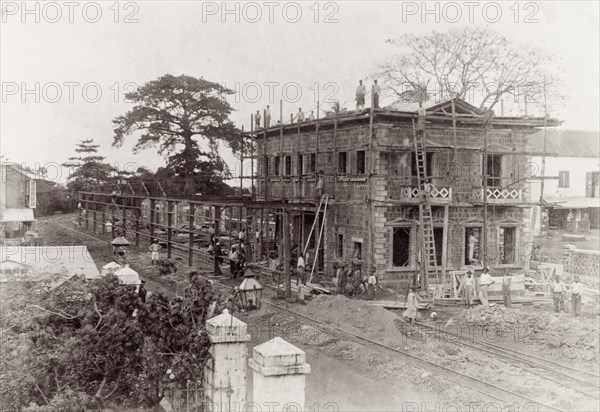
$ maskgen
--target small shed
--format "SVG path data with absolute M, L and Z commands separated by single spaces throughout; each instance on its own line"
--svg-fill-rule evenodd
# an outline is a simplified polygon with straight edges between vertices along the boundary
M 134 285 L 136 286 L 141 284 L 141 280 L 138 273 L 127 265 L 119 269 L 114 272 L 114 275 L 119 279 L 119 283 L 123 285 Z

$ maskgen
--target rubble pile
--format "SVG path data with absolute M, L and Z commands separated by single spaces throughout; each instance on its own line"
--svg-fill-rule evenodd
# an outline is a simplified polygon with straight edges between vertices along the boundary
M 541 345 L 545 348 L 543 352 L 557 359 L 565 359 L 587 361 L 597 361 L 598 355 L 600 329 L 595 319 L 575 319 L 564 314 L 558 315 L 552 312 L 528 311 L 496 305 L 488 308 L 481 306 L 469 310 L 465 310 L 451 321 L 468 326 L 474 326 L 480 328 L 487 337 L 492 336 L 514 342 Z

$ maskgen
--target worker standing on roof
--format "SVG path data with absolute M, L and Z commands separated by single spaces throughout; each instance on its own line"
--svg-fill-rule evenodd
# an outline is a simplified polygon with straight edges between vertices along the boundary
M 265 128 L 271 127 L 270 126 L 271 118 L 270 107 L 268 104 L 267 107 L 265 111 L 265 118 L 264 122 L 265 124 Z
M 479 280 L 480 286 L 480 293 L 479 297 L 484 307 L 489 307 L 488 293 L 488 289 L 491 284 L 495 283 L 495 281 L 489 273 L 488 267 L 484 268 Z
M 309 121 L 314 121 L 315 119 L 314 111 L 311 111 L 311 113 L 308 118 Z
M 423 108 L 421 100 L 419 103 L 419 108 L 417 112 L 418 113 L 417 124 L 416 128 L 417 134 L 423 135 L 424 133 L 426 121 L 426 110 Z
M 255 130 L 256 130 L 260 129 L 260 125 L 261 117 L 259 110 L 257 110 L 255 116 L 254 115 L 255 126 Z
M 304 113 L 301 108 L 299 108 L 296 119 L 297 119 L 297 123 L 299 124 L 305 120 L 305 116 Z
M 374 84 L 372 88 L 373 108 L 379 108 L 379 99 L 381 91 L 381 89 L 379 85 L 378 86 L 378 81 L 379 80 L 375 79 Z
M 359 84 L 356 90 L 356 109 L 357 111 L 365 108 L 365 102 L 366 88 L 363 84 L 362 80 L 359 80 Z

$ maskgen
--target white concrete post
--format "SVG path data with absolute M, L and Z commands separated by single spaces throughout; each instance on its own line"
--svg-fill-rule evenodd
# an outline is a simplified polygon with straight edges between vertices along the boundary
M 310 365 L 305 362 L 306 358 L 305 352 L 279 337 L 275 338 L 253 348 L 253 358 L 248 362 L 253 370 L 253 402 L 255 411 L 265 410 L 294 412 L 304 411 L 305 405 L 305 375 L 310 373 Z
M 204 399 L 206 410 L 224 412 L 242 410 L 246 403 L 246 369 L 247 357 L 246 342 L 250 340 L 250 336 L 247 332 L 247 325 L 243 322 L 229 314 L 226 308 L 223 313 L 208 320 L 206 324 L 208 335 L 212 344 L 210 350 L 211 358 L 206 366 L 204 376 L 204 386 L 205 390 Z

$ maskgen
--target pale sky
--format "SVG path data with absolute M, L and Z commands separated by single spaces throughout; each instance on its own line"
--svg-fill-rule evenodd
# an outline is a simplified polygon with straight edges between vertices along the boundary
M 223 2 L 178 1 L 120 2 L 75 2 L 74 7 L 59 1 L 48 7 L 41 2 L 29 2 L 26 11 L 19 2 L 2 2 L 2 22 L 0 26 L 0 79 L 3 87 L 0 120 L 1 153 L 13 161 L 30 165 L 64 162 L 71 155 L 78 139 L 93 138 L 109 161 L 125 168 L 128 163 L 155 169 L 164 162 L 152 149 L 134 155 L 131 150 L 135 139 L 132 135 L 122 149 L 113 148 L 113 119 L 133 106 L 123 101 L 122 94 L 132 87 L 168 74 L 185 74 L 224 84 L 238 93 L 228 99 L 235 110 L 231 119 L 249 129 L 251 113 L 270 104 L 274 119 L 279 119 L 279 100 L 283 99 L 284 122 L 300 107 L 307 113 L 329 94 L 351 108 L 357 80 L 373 73 L 377 64 L 395 51 L 384 40 L 406 33 L 422 34 L 435 29 L 439 31 L 471 24 L 487 25 L 514 40 L 541 46 L 556 57 L 562 69 L 569 99 L 559 113 L 550 113 L 563 120 L 565 129 L 599 130 L 599 37 L 599 7 L 596 1 L 574 2 L 515 2 L 479 3 L 470 10 L 467 2 L 439 3 L 436 17 L 434 1 L 427 4 L 434 13 L 422 14 L 421 2 L 282 2 L 228 3 L 231 13 L 223 15 Z M 236 164 L 230 155 L 224 154 L 233 170 Z M 296 101 L 297 84 L 302 96 Z M 462 18 L 457 17 L 456 10 L 462 11 Z M 257 89 L 262 95 L 255 101 Z

